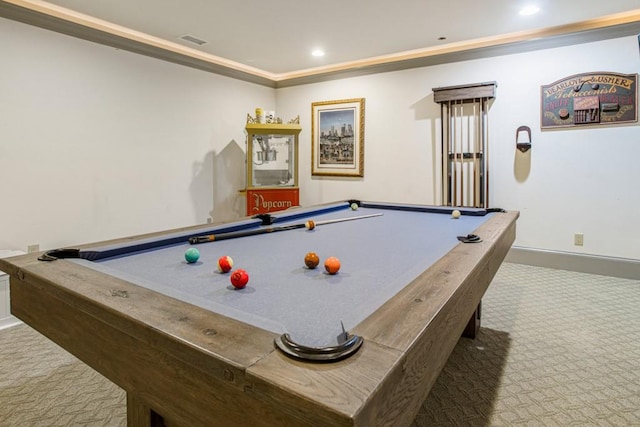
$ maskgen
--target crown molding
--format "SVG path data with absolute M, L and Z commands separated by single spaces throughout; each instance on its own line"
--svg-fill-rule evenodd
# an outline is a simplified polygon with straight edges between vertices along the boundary
M 274 88 L 279 88 L 434 65 L 551 48 L 640 34 L 640 9 L 571 24 L 513 33 L 403 52 L 326 66 L 278 74 L 272 73 L 209 54 L 120 26 L 41 1 L 33 0 L 0 0 L 0 16 L 9 19 L 97 43 L 244 81 Z

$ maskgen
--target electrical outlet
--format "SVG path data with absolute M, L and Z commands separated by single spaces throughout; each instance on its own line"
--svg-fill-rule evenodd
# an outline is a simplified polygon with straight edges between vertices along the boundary
M 584 242 L 584 235 L 581 233 L 575 233 L 574 236 L 574 245 L 579 246 L 583 246 Z
M 40 251 L 39 244 L 33 244 L 27 246 L 27 253 L 33 253 L 38 252 Z

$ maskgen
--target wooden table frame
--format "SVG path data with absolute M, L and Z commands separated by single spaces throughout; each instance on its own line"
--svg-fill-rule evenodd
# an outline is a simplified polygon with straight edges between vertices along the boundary
M 407 425 L 411 423 L 444 365 L 515 239 L 517 212 L 496 213 L 474 232 L 484 240 L 480 243 L 459 244 L 364 321 L 350 331 L 366 339 L 359 352 L 346 360 L 329 364 L 312 364 L 292 360 L 273 348 L 275 334 L 168 297 L 63 259 L 52 262 L 40 262 L 34 254 L 0 260 L 0 269 L 10 274 L 12 313 L 127 391 L 128 421 L 129 426 L 301 425 L 346 426 Z

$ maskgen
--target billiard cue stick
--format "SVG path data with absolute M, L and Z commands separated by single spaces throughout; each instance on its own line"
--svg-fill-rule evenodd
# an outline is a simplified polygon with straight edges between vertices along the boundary
M 455 104 L 452 104 L 452 113 L 450 125 L 451 135 L 449 139 L 449 143 L 451 155 L 451 163 L 452 173 L 450 179 L 450 184 L 451 188 L 450 195 L 450 200 L 451 206 L 455 206 L 455 185 L 456 163 L 454 146 L 455 140 L 455 119 L 456 115 Z
M 447 126 L 449 123 L 449 119 L 450 113 L 448 108 L 446 111 L 446 116 L 445 115 L 445 104 L 441 103 L 441 119 L 440 123 L 441 131 L 441 194 L 440 196 L 442 205 L 446 205 L 448 197 L 448 188 L 447 184 L 448 178 L 448 146 L 445 146 L 445 126 L 444 124 L 445 116 L 447 121 Z M 448 141 L 448 125 L 446 128 L 447 130 L 446 137 Z
M 191 237 L 188 240 L 190 244 L 196 244 L 250 236 L 269 233 L 305 228 L 312 230 L 317 226 L 329 224 L 382 216 L 383 212 L 374 214 L 365 215 L 328 220 L 318 221 L 309 220 L 304 223 L 295 224 L 282 226 L 270 227 L 222 233 Z
M 478 155 L 477 157 L 479 151 L 478 147 L 479 137 L 479 124 L 478 120 L 479 116 L 479 112 L 476 109 L 476 100 L 474 97 L 473 106 L 474 129 L 473 146 L 473 206 L 476 207 L 478 206 L 479 193 L 478 188 L 479 177 L 478 170 Z M 479 110 L 479 103 L 478 108 Z
M 489 98 L 487 97 L 483 97 L 482 109 L 483 113 L 483 144 L 485 152 L 484 163 L 484 195 L 482 208 L 487 208 L 489 204 L 489 148 L 488 144 L 489 138 L 489 128 L 488 107 L 487 103 Z
M 458 206 L 458 201 L 457 203 L 458 195 L 458 168 L 457 149 L 458 127 L 458 112 L 457 101 L 454 101 L 454 111 L 453 134 L 453 149 L 454 159 L 453 192 L 453 199 L 452 206 Z

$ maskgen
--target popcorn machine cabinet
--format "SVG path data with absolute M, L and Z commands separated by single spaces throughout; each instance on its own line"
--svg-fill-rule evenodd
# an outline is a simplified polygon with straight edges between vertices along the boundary
M 298 168 L 298 139 L 301 128 L 300 124 L 254 123 L 247 123 L 245 130 L 247 134 L 247 178 L 246 199 L 247 215 L 250 216 L 278 211 L 299 205 Z

